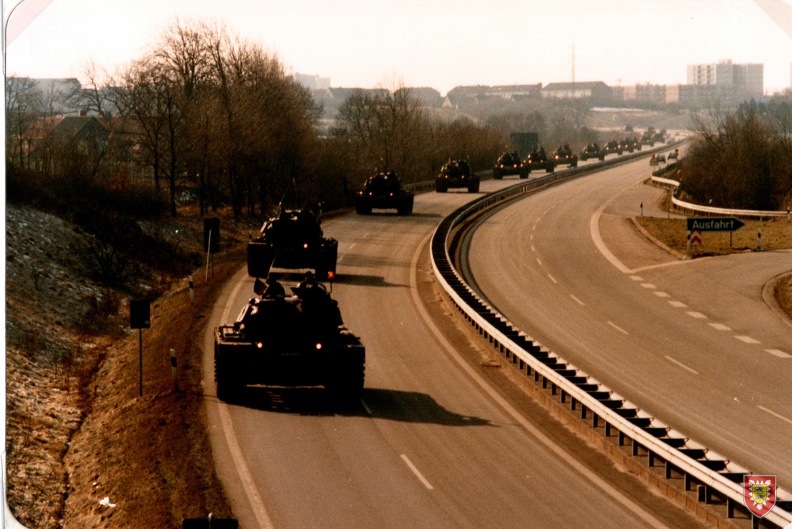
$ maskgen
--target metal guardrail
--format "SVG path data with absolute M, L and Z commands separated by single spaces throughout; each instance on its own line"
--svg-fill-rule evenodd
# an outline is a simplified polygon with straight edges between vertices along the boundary
M 634 154 L 579 168 L 566 170 L 519 184 L 483 197 L 459 208 L 443 220 L 436 229 L 431 242 L 431 257 L 435 276 L 462 316 L 502 354 L 526 374 L 560 397 L 561 403 L 569 402 L 572 412 L 579 408 L 582 419 L 591 419 L 591 427 L 596 428 L 602 423 L 606 437 L 617 434 L 619 446 L 626 446 L 630 440 L 633 456 L 645 451 L 651 468 L 658 460 L 665 463 L 665 478 L 670 480 L 673 472 L 682 473 L 686 492 L 697 484 L 698 501 L 703 503 L 726 502 L 726 518 L 733 518 L 738 509 L 752 517 L 752 525 L 757 526 L 759 522 L 744 506 L 743 475 L 751 472 L 675 430 L 655 417 L 649 415 L 623 397 L 544 347 L 510 322 L 473 291 L 454 266 L 449 249 L 453 242 L 455 229 L 483 210 L 500 205 L 545 186 L 562 182 L 605 167 L 637 158 L 643 154 Z M 760 520 L 762 524 L 769 524 L 773 527 L 785 527 L 792 524 L 792 495 L 778 488 L 776 508 Z
M 760 218 L 771 217 L 781 217 L 786 216 L 789 220 L 791 212 L 789 207 L 786 211 L 774 211 L 748 210 L 724 208 L 700 205 L 680 200 L 672 195 L 672 203 L 677 207 L 684 211 L 688 211 L 716 215 L 724 215 L 742 217 L 756 217 Z M 682 184 L 679 181 L 660 177 L 653 174 L 652 179 L 653 182 L 674 187 L 678 187 Z M 668 167 L 673 168 L 673 166 Z

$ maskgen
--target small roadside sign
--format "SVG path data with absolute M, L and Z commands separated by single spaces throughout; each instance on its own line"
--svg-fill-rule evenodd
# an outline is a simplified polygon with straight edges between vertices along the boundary
M 687 220 L 687 232 L 695 231 L 704 232 L 702 231 L 719 232 L 732 232 L 746 225 L 745 223 L 734 217 L 706 217 L 702 218 L 690 217 Z

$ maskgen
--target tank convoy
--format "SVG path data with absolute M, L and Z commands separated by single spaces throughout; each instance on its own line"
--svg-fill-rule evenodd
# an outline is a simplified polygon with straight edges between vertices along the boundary
M 300 210 L 284 210 L 280 214 L 265 221 L 258 236 L 250 240 L 247 246 L 247 269 L 250 276 L 259 278 L 268 276 L 272 268 L 295 269 L 312 269 L 321 280 L 332 279 L 335 275 L 338 251 L 338 240 L 324 237 L 318 216 L 307 207 Z
M 522 179 L 527 178 L 528 174 L 524 166 L 524 164 L 517 152 L 507 152 L 500 155 L 500 156 L 497 160 L 492 172 L 493 178 L 497 180 L 501 179 L 505 176 L 513 175 L 517 175 Z
M 460 159 L 451 161 L 442 166 L 439 174 L 435 180 L 435 188 L 437 192 L 446 192 L 451 188 L 467 188 L 468 192 L 474 193 L 479 191 L 480 181 L 479 177 L 473 173 L 469 164 L 466 160 Z
M 394 171 L 381 172 L 367 179 L 363 186 L 356 196 L 355 206 L 357 214 L 371 214 L 373 209 L 395 209 L 399 215 L 409 215 L 413 212 L 414 200 L 414 193 L 403 188 L 400 178 Z
M 291 289 L 293 295 L 286 297 L 284 287 L 269 276 L 266 284 L 257 278 L 254 289 L 260 297 L 252 298 L 242 309 L 235 321 L 215 328 L 214 367 L 218 399 L 228 402 L 236 402 L 243 398 L 247 386 L 252 384 L 289 387 L 306 386 L 323 386 L 339 405 L 350 405 L 360 401 L 364 387 L 365 367 L 365 348 L 358 337 L 344 326 L 338 304 L 309 271 L 302 282 Z

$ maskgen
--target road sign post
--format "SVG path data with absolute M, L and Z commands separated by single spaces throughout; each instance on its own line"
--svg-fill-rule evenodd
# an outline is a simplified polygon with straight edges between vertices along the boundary
M 689 254 L 693 242 L 692 238 L 694 234 L 698 239 L 698 244 L 701 244 L 701 232 L 732 232 L 744 226 L 745 223 L 734 217 L 706 217 L 702 218 L 694 217 L 687 218 L 687 227 L 688 245 L 687 250 Z M 731 245 L 731 234 L 730 236 L 730 247 Z

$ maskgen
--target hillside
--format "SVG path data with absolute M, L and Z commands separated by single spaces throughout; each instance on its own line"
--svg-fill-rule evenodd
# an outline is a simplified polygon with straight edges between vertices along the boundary
M 78 250 L 85 235 L 61 219 L 38 210 L 6 204 L 7 245 L 6 294 L 7 319 L 7 441 L 8 503 L 17 519 L 30 528 L 85 527 L 179 527 L 183 517 L 229 512 L 213 469 L 205 435 L 199 354 L 193 355 L 192 336 L 201 325 L 203 308 L 211 305 L 216 290 L 227 274 L 241 266 L 240 242 L 246 239 L 250 226 L 222 218 L 221 230 L 225 251 L 214 259 L 214 276 L 209 281 L 195 280 L 195 303 L 190 304 L 186 277 L 173 280 L 152 274 L 135 287 L 142 292 L 163 293 L 152 305 L 152 327 L 143 331 L 144 396 L 139 398 L 138 335 L 128 328 L 128 292 L 111 290 L 96 283 L 87 273 Z M 199 249 L 202 242 L 202 220 L 196 216 L 186 216 L 167 228 L 184 245 Z M 169 349 L 178 351 L 180 392 L 172 388 Z M 198 267 L 195 276 L 203 278 L 203 267 Z

